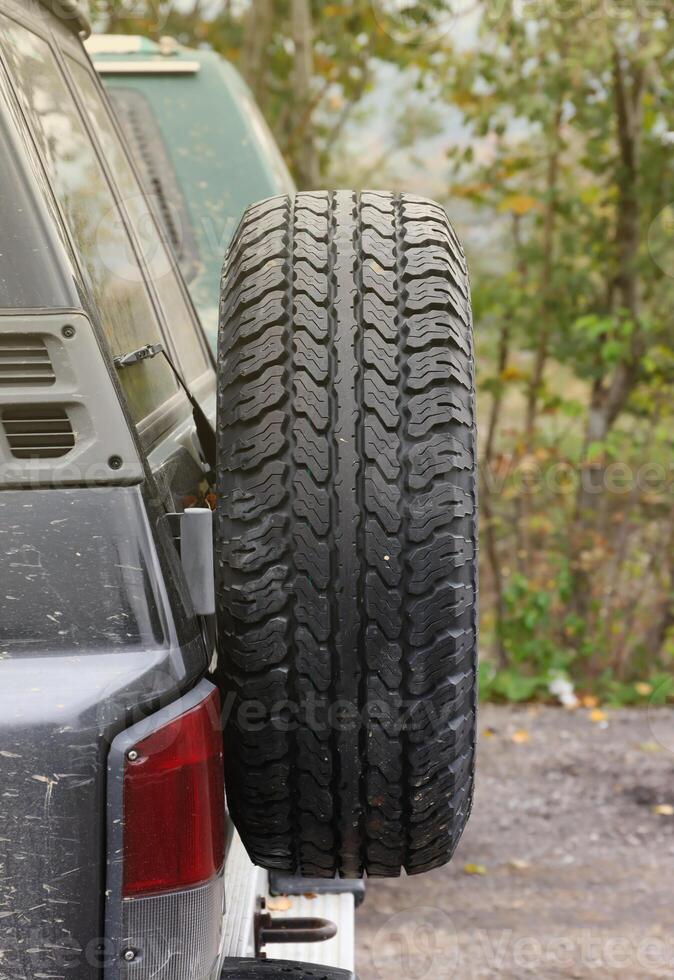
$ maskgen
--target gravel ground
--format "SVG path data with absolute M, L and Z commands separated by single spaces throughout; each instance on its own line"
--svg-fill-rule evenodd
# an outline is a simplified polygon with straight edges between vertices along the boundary
M 570 712 L 555 708 L 487 706 L 481 711 L 477 785 L 473 815 L 451 865 L 418 877 L 369 882 L 367 899 L 357 917 L 358 973 L 361 980 L 443 980 L 447 978 L 605 978 L 674 977 L 674 710 L 607 710 L 605 720 L 585 709 Z

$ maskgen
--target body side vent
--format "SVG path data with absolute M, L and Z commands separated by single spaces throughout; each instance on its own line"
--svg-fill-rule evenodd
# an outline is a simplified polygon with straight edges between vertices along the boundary
M 65 409 L 57 405 L 24 405 L 12 407 L 7 407 L 2 410 L 2 422 L 10 449 L 13 456 L 20 459 L 42 459 L 63 457 L 75 447 L 75 436 L 70 419 Z
M 49 386 L 55 384 L 55 374 L 49 353 L 43 339 L 36 335 L 4 334 L 0 338 L 0 387 Z
M 108 350 L 100 343 L 94 326 L 82 310 L 65 309 L 53 311 L 37 310 L 16 311 L 0 310 L 0 489 L 131 484 L 141 483 L 145 477 L 138 450 L 111 375 L 112 366 L 107 363 Z

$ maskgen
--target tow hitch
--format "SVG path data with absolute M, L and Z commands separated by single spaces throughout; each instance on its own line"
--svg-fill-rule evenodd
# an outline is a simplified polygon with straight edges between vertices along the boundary
M 335 937 L 337 933 L 337 927 L 335 923 L 327 919 L 316 917 L 293 917 L 273 918 L 270 913 L 266 911 L 265 900 L 261 898 L 261 907 L 255 917 L 255 941 L 256 957 L 265 958 L 264 947 L 271 944 L 306 943 L 318 943 L 327 941 Z

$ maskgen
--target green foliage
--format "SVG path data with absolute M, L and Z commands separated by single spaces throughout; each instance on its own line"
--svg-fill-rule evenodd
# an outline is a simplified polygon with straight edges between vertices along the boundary
M 481 671 L 483 697 L 516 699 L 547 696 L 551 678 L 565 675 L 577 688 L 617 703 L 643 703 L 657 679 L 672 670 L 671 635 L 674 624 L 674 511 L 671 476 L 674 366 L 674 258 L 670 199 L 674 182 L 674 159 L 664 134 L 674 129 L 669 59 L 674 39 L 674 25 L 655 11 L 572 1 L 562 9 L 552 4 L 523 7 L 507 2 L 496 19 L 483 15 L 479 45 L 452 60 L 445 74 L 446 97 L 460 108 L 472 144 L 449 149 L 454 195 L 470 201 L 477 214 L 501 223 L 504 251 L 499 267 L 481 264 L 479 252 L 472 256 L 477 331 L 486 330 L 478 373 L 483 416 L 491 434 L 482 464 L 482 496 L 491 517 L 483 530 L 483 643 L 491 655 Z
M 604 704 L 614 707 L 628 706 L 645 707 L 660 707 L 674 703 L 674 679 L 671 673 L 656 672 L 646 676 L 646 680 L 626 682 L 619 681 L 611 671 L 607 671 L 598 678 L 584 684 L 577 689 L 581 695 L 578 701 L 579 706 L 589 697 Z M 478 676 L 480 697 L 482 701 L 515 702 L 538 701 L 548 703 L 557 703 L 557 699 L 550 691 L 550 682 L 555 679 L 546 675 L 526 674 L 515 668 L 498 669 L 493 663 L 483 661 L 479 666 Z
M 629 705 L 640 706 L 647 705 L 659 707 L 674 701 L 674 677 L 670 674 L 659 672 L 647 675 L 647 681 L 627 683 L 617 679 L 610 670 L 597 680 L 596 689 L 604 702 L 610 705 L 617 706 Z
M 528 665 L 535 674 L 549 679 L 559 673 L 565 673 L 573 658 L 573 652 L 558 643 L 554 635 L 559 604 L 563 601 L 563 594 L 568 592 L 568 579 L 566 574 L 560 575 L 557 581 L 551 582 L 549 590 L 538 589 L 521 574 L 512 574 L 504 591 L 506 614 L 501 637 L 510 664 L 517 667 Z
M 304 1 L 309 17 L 310 78 L 303 89 L 297 73 L 297 27 L 293 0 L 224 1 L 204 18 L 201 3 L 137 0 L 131 17 L 124 0 L 95 0 L 101 26 L 134 33 L 171 34 L 188 44 L 207 44 L 234 61 L 246 75 L 297 177 L 306 181 L 308 155 L 325 178 L 341 135 L 361 114 L 384 62 L 413 88 L 418 105 L 390 122 L 393 141 L 413 154 L 422 139 L 442 140 L 442 106 L 460 117 L 460 140 L 447 134 L 448 210 L 463 222 L 472 272 L 482 450 L 482 634 L 485 651 L 480 671 L 482 697 L 512 700 L 547 698 L 554 677 L 566 677 L 580 690 L 620 704 L 670 698 L 674 655 L 674 506 L 671 461 L 674 456 L 674 205 L 672 62 L 674 22 L 651 5 L 607 5 L 598 0 L 569 0 L 563 4 L 478 3 L 478 37 L 469 44 L 448 0 L 386 5 L 373 0 Z M 418 177 L 408 189 L 426 194 L 424 160 L 418 159 Z M 377 184 L 387 148 L 369 172 Z
M 586 623 L 571 611 L 569 605 L 573 592 L 573 579 L 568 569 L 564 568 L 546 590 L 536 589 L 524 576 L 516 574 L 511 577 L 504 593 L 506 609 L 502 638 L 508 665 L 499 669 L 493 661 L 483 660 L 479 667 L 479 696 L 484 700 L 519 702 L 533 700 L 556 701 L 550 687 L 556 678 L 563 678 L 569 681 L 580 695 L 592 695 L 608 705 L 661 705 L 674 701 L 674 650 L 662 660 L 670 666 L 670 671 L 653 669 L 653 665 L 646 662 L 639 664 L 637 676 L 626 680 L 617 676 L 611 665 L 597 673 L 592 668 L 597 661 L 596 635 L 589 635 Z
M 521 671 L 511 668 L 499 670 L 491 663 L 482 662 L 479 667 L 479 691 L 481 699 L 487 701 L 506 701 L 515 702 L 528 701 L 539 697 L 544 700 L 548 694 L 549 679 L 541 675 L 525 675 Z

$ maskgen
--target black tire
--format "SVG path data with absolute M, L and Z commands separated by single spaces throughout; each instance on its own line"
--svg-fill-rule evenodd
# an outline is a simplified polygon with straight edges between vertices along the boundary
M 354 974 L 348 971 L 336 968 L 284 960 L 234 959 L 227 958 L 224 962 L 220 976 L 220 980 L 357 980 Z
M 454 850 L 472 807 L 476 695 L 476 504 L 474 391 L 469 283 L 462 250 L 441 206 L 415 196 L 339 191 L 275 198 L 248 208 L 224 264 L 219 343 L 218 462 L 219 645 L 221 686 L 230 694 L 225 738 L 226 782 L 230 811 L 252 860 L 263 867 L 309 876 L 395 875 L 420 872 L 447 862 Z

